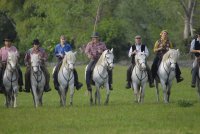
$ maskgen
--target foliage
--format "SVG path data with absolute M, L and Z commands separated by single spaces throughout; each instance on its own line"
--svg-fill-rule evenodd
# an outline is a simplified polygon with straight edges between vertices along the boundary
M 40 0 L 42 1 L 34 0 L 0 0 L 0 28 L 1 39 L 8 33 L 13 34 L 16 38 L 15 43 L 23 54 L 30 46 L 33 39 L 38 38 L 51 56 L 53 56 L 53 51 L 55 44 L 59 42 L 59 38 L 62 33 L 69 38 L 69 42 L 74 39 L 75 48 L 78 48 L 85 44 L 90 40 L 90 36 L 93 31 L 94 23 L 95 22 L 97 9 L 100 1 L 100 9 L 98 18 L 97 29 L 101 34 L 103 40 L 107 43 L 109 47 L 114 47 L 116 53 L 120 53 L 121 55 L 125 55 L 129 48 L 128 43 L 134 43 L 134 36 L 139 34 L 143 36 L 143 41 L 151 50 L 155 41 L 159 38 L 159 34 L 161 30 L 166 29 L 169 31 L 171 39 L 174 45 L 182 50 L 185 50 L 183 43 L 182 35 L 184 26 L 184 22 L 182 18 L 183 14 L 183 10 L 180 4 L 179 0 L 173 0 L 175 1 L 167 0 L 163 1 L 157 0 L 123 0 L 125 1 L 117 0 L 69 0 L 65 1 L 61 0 Z M 199 6 L 195 6 L 195 20 L 194 28 L 199 27 L 198 16 Z M 117 55 L 117 59 L 122 58 Z

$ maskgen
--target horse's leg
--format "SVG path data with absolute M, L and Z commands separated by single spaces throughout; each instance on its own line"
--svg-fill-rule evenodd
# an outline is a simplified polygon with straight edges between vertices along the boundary
M 73 101 L 74 91 L 74 83 L 73 83 L 69 86 L 70 90 L 70 105 L 72 106 L 73 105 Z
M 5 104 L 8 109 L 9 106 L 9 97 L 7 92 L 5 93 L 6 103 Z
M 66 107 L 66 93 L 64 88 L 61 84 L 60 86 L 60 91 L 61 95 L 60 93 L 61 99 L 61 106 Z
M 163 90 L 163 95 L 164 103 L 168 103 L 167 98 L 167 87 L 165 81 L 161 80 L 160 79 Z M 168 86 L 168 83 L 167 84 Z
M 18 100 L 16 100 L 17 96 L 18 87 L 13 87 L 13 92 L 12 90 L 13 94 L 12 92 L 13 102 L 13 106 L 14 108 L 17 107 L 16 101 Z
M 89 91 L 90 97 L 90 105 L 94 104 L 93 103 L 92 91 L 93 90 Z
M 35 86 L 32 86 L 32 91 L 34 103 L 35 108 L 39 107 L 38 106 L 38 99 L 37 90 Z
M 107 105 L 109 101 L 110 92 L 109 88 L 109 84 L 107 83 L 105 84 L 106 90 L 106 100 L 104 104 Z
M 170 93 L 171 94 L 172 81 L 171 80 L 168 84 L 167 89 L 167 100 L 169 104 Z
M 142 104 L 144 102 L 145 90 L 145 84 L 147 83 L 145 83 L 141 86 L 140 90 L 141 89 L 140 93 L 141 99 Z
M 135 98 L 135 102 L 138 102 L 138 88 L 139 88 L 137 84 L 138 83 L 133 83 L 132 86 L 133 84 L 133 89 L 134 93 L 133 91 Z
M 160 101 L 159 96 L 159 82 L 156 80 L 155 84 L 156 88 L 156 92 L 157 102 L 159 102 Z
M 43 95 L 43 91 L 44 87 L 41 87 L 39 93 L 38 92 L 39 100 L 39 105 L 42 106 L 43 104 L 43 100 L 42 99 Z
M 94 103 L 96 106 L 97 102 L 97 89 L 94 94 L 95 99 L 95 103 Z
M 96 84 L 95 83 L 96 87 L 96 95 L 98 103 L 99 106 L 100 104 L 100 93 L 99 89 L 100 91 L 100 86 Z
M 195 78 L 197 79 L 197 91 L 199 99 L 200 101 L 200 82 L 199 78 Z

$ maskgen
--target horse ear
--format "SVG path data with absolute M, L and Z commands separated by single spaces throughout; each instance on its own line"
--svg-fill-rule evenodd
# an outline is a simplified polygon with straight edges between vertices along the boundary
M 179 49 L 176 50 L 179 52 Z
M 113 53 L 113 47 L 110 51 Z

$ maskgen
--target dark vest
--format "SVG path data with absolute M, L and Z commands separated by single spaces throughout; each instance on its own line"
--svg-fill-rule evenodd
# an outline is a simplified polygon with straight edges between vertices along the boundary
M 135 63 L 135 54 L 131 56 L 131 62 L 134 63 Z M 145 51 L 145 45 L 143 43 L 141 46 L 141 52 Z M 135 49 L 136 51 L 136 46 L 134 45 L 132 45 L 132 53 Z
M 198 42 L 196 38 L 195 40 L 195 44 L 194 49 L 196 50 L 200 50 L 200 43 L 199 40 Z M 198 57 L 200 56 L 200 54 L 199 53 L 195 53 L 195 56 Z

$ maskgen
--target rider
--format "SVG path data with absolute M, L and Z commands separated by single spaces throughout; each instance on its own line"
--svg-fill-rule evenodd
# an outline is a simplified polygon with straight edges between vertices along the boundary
M 107 50 L 106 45 L 102 42 L 101 42 L 99 38 L 99 34 L 96 32 L 94 32 L 91 37 L 92 39 L 93 40 L 89 42 L 86 47 L 85 50 L 86 55 L 87 55 L 90 60 L 90 61 L 87 68 L 86 73 L 86 82 L 88 91 L 92 91 L 90 90 L 92 89 L 90 84 L 91 80 L 92 70 L 93 70 L 95 65 L 100 57 L 104 50 Z M 112 71 L 108 70 L 108 74 L 109 80 L 108 80 L 109 85 L 109 89 L 112 90 L 113 90 L 112 87 Z
M 2 91 L 4 90 L 3 81 L 3 76 L 6 66 L 8 55 L 8 51 L 11 51 L 18 52 L 17 48 L 16 47 L 12 45 L 12 41 L 13 41 L 11 37 L 10 36 L 6 36 L 8 37 L 5 37 L 3 41 L 4 41 L 4 48 L 3 46 L 0 50 L 0 64 L 1 62 L 0 69 L 0 90 Z M 19 84 L 19 89 L 20 93 L 22 91 L 23 81 L 22 72 L 19 66 L 18 64 L 17 69 L 19 76 L 18 82 Z M 19 54 L 18 55 L 19 57 Z
M 57 57 L 58 61 L 58 62 L 55 69 L 53 76 L 54 84 L 56 90 L 60 89 L 59 88 L 58 77 L 58 72 L 62 64 L 62 61 L 64 57 L 66 51 L 67 52 L 72 50 L 71 45 L 66 42 L 66 39 L 64 35 L 61 35 L 60 38 L 60 43 L 56 45 L 55 50 L 55 56 Z M 74 69 L 74 81 L 75 79 L 74 83 L 75 81 L 74 85 L 75 85 L 77 90 L 78 90 L 84 85 L 78 81 L 78 75 L 76 69 Z
M 197 57 L 198 59 L 200 56 L 200 33 L 199 31 L 198 36 L 197 38 L 192 40 L 190 50 L 190 52 L 195 54 L 195 59 L 193 63 L 192 76 L 192 80 L 191 87 L 193 87 L 193 89 L 196 85 L 196 75 L 198 71 Z
M 162 60 L 163 55 L 170 49 L 168 48 L 173 48 L 172 44 L 169 39 L 168 36 L 168 32 L 167 30 L 163 30 L 163 32 L 162 30 L 160 34 L 161 38 L 160 39 L 156 41 L 154 48 L 154 52 L 156 53 L 156 57 L 154 59 L 151 69 L 152 74 L 153 78 L 153 80 L 154 80 L 157 74 L 157 71 L 160 64 Z M 178 83 L 184 80 L 183 79 L 181 76 L 181 72 L 179 67 L 177 63 L 176 64 L 176 70 L 175 70 L 177 82 Z
M 26 67 L 25 78 L 25 92 L 30 92 L 31 84 L 30 76 L 31 66 L 31 54 L 39 54 L 40 58 L 42 62 L 40 68 L 41 66 L 41 68 L 44 73 L 45 78 L 46 82 L 44 89 L 45 92 L 47 92 L 51 90 L 49 85 L 50 75 L 45 65 L 45 62 L 48 58 L 48 56 L 44 49 L 40 46 L 40 43 L 38 39 L 34 39 L 32 43 L 33 47 L 26 52 L 24 60 L 25 64 L 27 68 Z
M 147 47 L 146 45 L 142 43 L 141 38 L 141 37 L 142 36 L 138 35 L 136 36 L 135 37 L 135 44 L 133 44 L 130 48 L 128 56 L 131 57 L 131 62 L 132 64 L 128 67 L 127 74 L 127 82 L 126 87 L 127 89 L 131 88 L 131 74 L 133 73 L 131 73 L 135 65 L 135 56 L 137 52 L 144 52 L 147 58 L 149 56 L 149 52 Z M 147 72 L 148 76 L 149 84 L 150 87 L 154 87 L 154 83 L 153 81 L 151 72 L 149 67 L 147 63 L 146 62 Z

